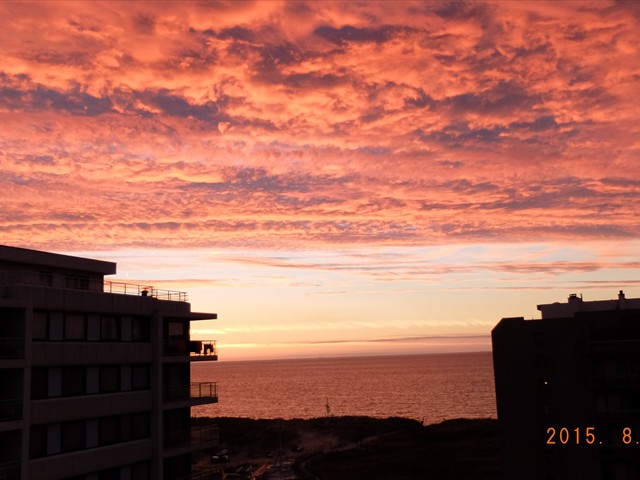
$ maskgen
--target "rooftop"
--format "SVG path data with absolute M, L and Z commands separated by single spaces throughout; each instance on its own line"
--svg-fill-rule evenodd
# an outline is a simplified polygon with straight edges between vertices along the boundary
M 550 304 L 545 304 L 537 305 L 537 309 L 541 312 L 542 319 L 551 318 L 563 318 L 572 317 L 579 312 L 588 312 L 633 309 L 640 309 L 640 298 L 627 298 L 622 290 L 620 290 L 617 299 L 605 300 L 587 301 L 583 300 L 582 295 L 571 294 L 566 303 L 557 302 Z
M 111 262 L 53 253 L 22 248 L 0 245 L 0 262 L 21 265 L 36 265 L 46 267 L 89 272 L 105 275 L 116 274 L 116 264 Z

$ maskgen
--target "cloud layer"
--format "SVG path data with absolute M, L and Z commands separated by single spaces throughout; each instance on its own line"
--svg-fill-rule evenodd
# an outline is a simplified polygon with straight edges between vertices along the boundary
M 447 243 L 638 238 L 640 194 L 638 98 L 640 94 L 640 11 L 635 2 L 153 2 L 7 2 L 0 5 L 0 124 L 0 230 L 4 243 L 46 248 L 112 248 L 116 246 L 298 248 L 373 244 L 418 245 Z

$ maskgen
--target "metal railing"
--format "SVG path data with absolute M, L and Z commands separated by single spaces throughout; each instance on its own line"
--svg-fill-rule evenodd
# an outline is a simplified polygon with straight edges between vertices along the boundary
M 155 298 L 163 300 L 187 302 L 188 298 L 187 293 L 182 291 L 166 290 L 154 288 L 153 286 L 113 281 L 104 281 L 104 292 L 109 293 L 130 295 Z
M 175 400 L 198 399 L 217 399 L 217 382 L 193 382 L 188 385 L 172 385 L 165 387 L 164 391 L 165 395 L 164 396 L 165 400 Z
M 134 284 L 117 281 L 104 280 L 98 275 L 78 275 L 67 273 L 57 273 L 45 271 L 12 271 L 8 272 L 0 272 L 0 285 L 21 285 L 68 289 L 74 290 L 95 291 L 109 293 L 140 296 L 146 296 L 163 300 L 186 302 L 188 299 L 187 292 L 159 289 L 149 285 Z
M 185 444 L 198 445 L 204 443 L 216 442 L 219 441 L 219 429 L 217 425 L 207 425 L 205 426 L 195 426 L 188 429 L 166 433 L 165 433 L 163 438 L 165 446 L 173 446 Z
M 189 343 L 189 349 L 192 356 L 204 357 L 209 356 L 217 356 L 217 345 L 215 340 L 191 340 Z
M 217 388 L 217 382 L 192 382 L 190 385 L 190 398 L 195 399 L 216 398 L 218 397 Z

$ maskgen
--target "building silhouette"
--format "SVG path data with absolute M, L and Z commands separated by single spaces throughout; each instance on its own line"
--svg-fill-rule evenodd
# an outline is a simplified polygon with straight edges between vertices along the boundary
M 616 300 L 585 301 L 573 293 L 566 303 L 538 305 L 542 319 L 503 318 L 492 331 L 493 354 L 498 417 L 500 422 L 504 479 L 529 479 L 550 480 L 623 480 L 640 479 L 640 299 L 628 299 L 621 290 Z
M 190 321 L 216 319 L 216 313 L 192 313 L 185 293 L 104 280 L 104 276 L 117 272 L 113 263 L 0 245 L 0 479 L 43 480 L 127 480 L 191 478 L 192 452 L 217 446 L 216 427 L 191 428 L 190 406 L 218 402 L 215 382 L 190 383 L 190 362 L 217 360 L 215 342 L 189 341 Z

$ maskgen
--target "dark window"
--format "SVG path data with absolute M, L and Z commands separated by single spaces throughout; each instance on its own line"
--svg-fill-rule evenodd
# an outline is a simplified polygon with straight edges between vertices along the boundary
M 64 329 L 64 340 L 84 340 L 86 337 L 86 319 L 84 315 L 76 314 L 65 314 Z
M 100 369 L 100 393 L 108 393 L 120 391 L 120 366 L 101 366 Z
M 42 399 L 48 397 L 48 374 L 49 372 L 47 368 L 32 368 L 31 385 L 31 399 Z
M 85 445 L 85 433 L 84 422 L 80 421 L 81 422 L 71 422 L 62 424 L 61 434 L 62 432 L 62 452 L 69 452 L 83 449 Z
M 150 480 L 149 466 L 149 462 L 142 462 L 132 465 L 132 471 L 131 480 Z
M 171 338 L 181 338 L 185 336 L 184 322 L 180 321 L 172 321 L 168 323 L 168 336 Z
M 33 330 L 32 335 L 34 340 L 48 340 L 49 336 L 49 320 L 47 312 L 34 312 L 33 317 Z
M 128 415 L 123 415 L 119 417 L 120 423 L 120 442 L 127 442 L 131 440 L 132 419 L 130 414 L 126 414 Z
M 141 317 L 135 317 L 132 321 L 132 341 L 137 342 L 148 342 L 150 338 L 149 329 L 149 319 Z
M 42 457 L 46 455 L 47 443 L 47 426 L 37 426 L 30 429 L 30 458 L 32 459 Z
M 120 468 L 112 468 L 114 469 L 104 470 L 98 473 L 98 477 L 97 475 L 98 480 L 120 480 Z
M 101 317 L 101 340 L 106 341 L 118 341 L 120 337 L 119 330 L 118 319 L 114 317 Z
M 545 343 L 545 339 L 544 332 L 534 332 L 534 342 L 536 346 L 543 346 Z
M 120 417 L 116 416 L 112 416 L 110 417 L 106 417 L 100 418 L 99 423 L 99 443 L 101 446 L 106 445 L 117 443 L 120 441 Z
M 66 367 L 62 369 L 62 396 L 69 396 L 84 395 L 86 391 L 86 376 L 84 367 Z
M 144 390 L 149 388 L 149 366 L 144 364 L 140 364 L 138 365 L 132 365 L 132 390 Z
M 145 438 L 149 437 L 150 433 L 149 412 L 139 412 L 131 415 L 131 435 L 132 439 L 138 439 Z
M 66 288 L 82 290 L 89 290 L 89 277 L 84 275 L 65 275 L 65 286 Z
M 39 274 L 39 284 L 45 286 L 53 286 L 53 280 L 54 276 L 52 272 L 48 271 L 40 271 Z
M 549 415 L 551 410 L 550 404 L 547 402 L 541 402 L 540 405 L 540 413 L 545 416 Z

